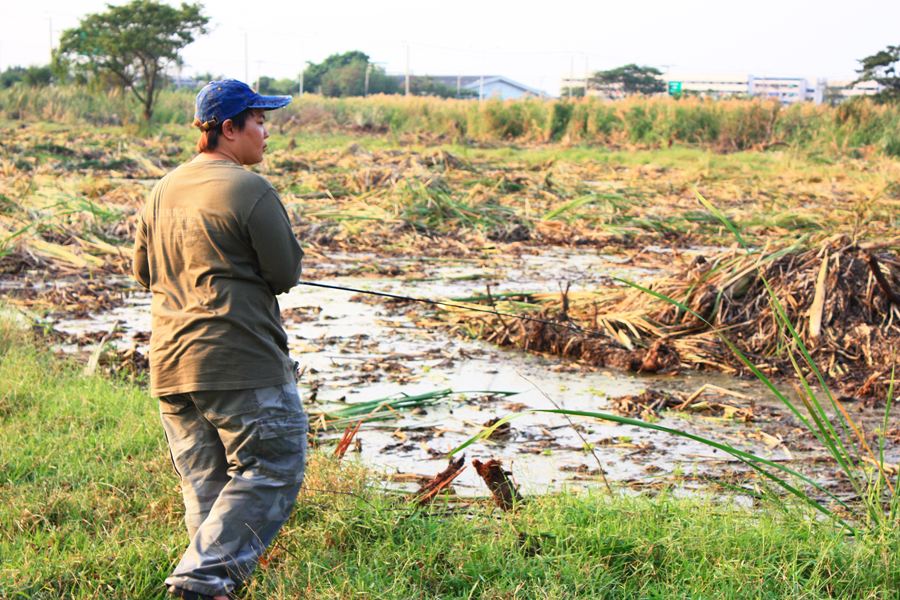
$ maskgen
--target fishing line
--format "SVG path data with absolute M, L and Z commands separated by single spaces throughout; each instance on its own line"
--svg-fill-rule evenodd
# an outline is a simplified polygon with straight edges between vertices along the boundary
M 525 315 L 520 315 L 453 303 L 376 291 L 305 281 L 301 280 L 297 284 L 307 286 L 379 296 L 398 300 L 418 302 L 432 305 L 456 308 L 468 311 L 478 312 L 530 321 L 567 329 L 585 335 L 590 333 L 575 325 L 542 319 Z

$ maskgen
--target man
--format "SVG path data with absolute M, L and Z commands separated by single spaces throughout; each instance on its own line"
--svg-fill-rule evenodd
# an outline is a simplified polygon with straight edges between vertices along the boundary
M 201 130 L 197 156 L 159 180 L 140 216 L 135 245 L 133 271 L 138 282 L 152 291 L 152 329 L 150 347 L 151 394 L 159 399 L 161 417 L 174 466 L 181 479 L 190 544 L 166 584 L 174 597 L 223 600 L 249 576 L 263 553 L 289 515 L 303 479 L 308 425 L 297 391 L 276 295 L 288 291 L 299 279 L 302 254 L 279 196 L 264 178 L 243 168 L 261 161 L 266 145 L 265 112 L 289 104 L 290 96 L 259 96 L 241 81 L 212 81 L 197 95 L 194 125 Z

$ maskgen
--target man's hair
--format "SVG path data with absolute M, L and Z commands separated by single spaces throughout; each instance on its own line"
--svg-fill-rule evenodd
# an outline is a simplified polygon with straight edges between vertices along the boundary
M 208 122 L 202 122 L 198 119 L 195 119 L 192 125 L 201 130 L 201 135 L 196 145 L 197 151 L 201 153 L 215 150 L 219 142 L 219 137 L 222 133 L 222 128 L 224 121 L 222 123 Z M 246 123 L 247 118 L 259 109 L 249 108 L 230 118 L 237 130 L 243 130 Z

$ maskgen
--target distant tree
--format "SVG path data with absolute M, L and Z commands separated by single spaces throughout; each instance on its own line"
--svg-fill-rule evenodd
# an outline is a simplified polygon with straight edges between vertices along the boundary
M 196 35 L 205 33 L 209 18 L 201 14 L 201 5 L 182 3 L 179 9 L 152 0 L 134 0 L 128 4 L 117 6 L 109 5 L 106 12 L 89 15 L 81 20 L 78 27 L 64 31 L 54 57 L 55 67 L 60 73 L 71 73 L 77 78 L 102 85 L 113 82 L 130 91 L 141 104 L 145 121 L 149 123 L 159 92 L 164 86 L 166 69 L 171 65 L 181 65 L 180 51 L 194 41 Z
M 23 75 L 25 68 L 20 66 L 12 66 L 0 73 L 0 88 L 5 89 L 9 88 L 22 81 Z
M 647 66 L 639 66 L 633 63 L 609 70 L 596 72 L 590 77 L 589 84 L 604 88 L 619 88 L 625 95 L 634 94 L 654 94 L 666 91 L 666 84 L 661 78 L 662 72 L 655 68 Z
M 856 71 L 860 75 L 854 83 L 866 81 L 874 81 L 885 87 L 878 95 L 880 100 L 900 101 L 900 45 L 888 46 L 883 50 L 859 60 L 862 67 Z
M 318 92 L 326 96 L 363 96 L 366 92 L 366 75 L 368 70 L 368 94 L 396 92 L 396 83 L 387 76 L 382 68 L 370 62 L 368 55 L 360 51 L 351 51 L 341 54 L 334 54 L 328 57 L 321 63 L 309 63 L 304 72 L 304 87 Z
M 447 85 L 432 78 L 427 76 L 411 77 L 410 86 L 410 90 L 411 94 L 421 96 L 435 96 L 443 98 L 471 98 L 479 96 L 476 91 L 466 88 L 461 88 L 458 94 L 456 86 Z
M 365 89 L 365 77 L 368 66 L 368 61 L 355 60 L 345 65 L 338 66 L 329 70 L 322 75 L 319 87 L 320 92 L 325 96 L 335 97 L 354 96 L 363 96 Z
M 9 67 L 0 74 L 0 88 L 8 88 L 18 83 L 33 87 L 43 87 L 49 85 L 52 81 L 53 77 L 51 67 L 46 66 L 33 66 L 25 67 L 17 66 Z
M 258 82 L 258 93 L 266 95 L 291 95 L 298 91 L 299 80 L 290 79 L 286 78 L 282 79 L 276 79 L 266 76 L 260 76 Z
M 356 63 L 368 64 L 369 60 L 369 56 L 361 51 L 351 51 L 340 54 L 332 54 L 320 63 L 315 63 L 309 62 L 303 74 L 304 80 L 304 87 L 309 89 L 318 91 L 322 84 L 323 77 L 328 73 L 334 70 Z

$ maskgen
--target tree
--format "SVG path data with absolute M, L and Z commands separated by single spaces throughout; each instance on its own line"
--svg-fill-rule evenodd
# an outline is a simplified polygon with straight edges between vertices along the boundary
M 900 100 L 900 45 L 890 46 L 874 54 L 859 60 L 861 68 L 857 70 L 859 77 L 854 83 L 866 81 L 874 81 L 885 87 L 878 95 L 879 99 L 886 100 Z
M 33 87 L 43 87 L 49 85 L 52 80 L 52 69 L 48 66 L 31 66 L 27 67 L 13 66 L 8 68 L 0 74 L 0 88 L 6 89 L 18 83 Z
M 125 89 L 130 90 L 142 106 L 144 119 L 149 124 L 159 93 L 164 86 L 166 69 L 171 65 L 181 65 L 180 51 L 194 41 L 196 35 L 206 33 L 209 19 L 201 13 L 202 7 L 198 4 L 181 4 L 179 9 L 150 0 L 134 0 L 129 4 L 109 7 L 105 13 L 91 14 L 81 20 L 78 27 L 64 31 L 53 59 L 59 72 L 70 72 L 83 79 L 96 82 L 113 81 Z
M 260 76 L 258 80 L 258 93 L 265 95 L 292 95 L 298 91 L 298 81 L 293 79 L 276 79 L 266 76 Z
M 318 92 L 326 96 L 362 96 L 368 91 L 369 94 L 382 93 L 391 93 L 396 91 L 396 84 L 387 76 L 382 68 L 370 62 L 369 56 L 360 51 L 352 51 L 341 54 L 334 54 L 328 57 L 321 63 L 308 63 L 308 67 L 304 70 L 304 87 Z M 368 71 L 368 90 L 366 88 L 366 79 Z
M 315 63 L 309 62 L 303 74 L 304 80 L 304 87 L 313 90 L 319 90 L 322 84 L 322 80 L 325 75 L 331 71 L 350 65 L 356 62 L 360 62 L 367 65 L 369 61 L 369 56 L 361 51 L 351 51 L 340 54 L 332 54 L 319 64 Z
M 666 91 L 666 84 L 661 78 L 662 72 L 655 68 L 647 66 L 639 66 L 633 63 L 605 71 L 598 71 L 589 79 L 589 84 L 612 91 L 614 96 L 619 91 L 622 95 L 637 94 L 654 94 Z
M 322 95 L 331 97 L 358 96 L 364 95 L 365 89 L 365 79 L 368 62 L 356 60 L 345 65 L 333 68 L 324 73 L 321 78 L 319 88 Z

